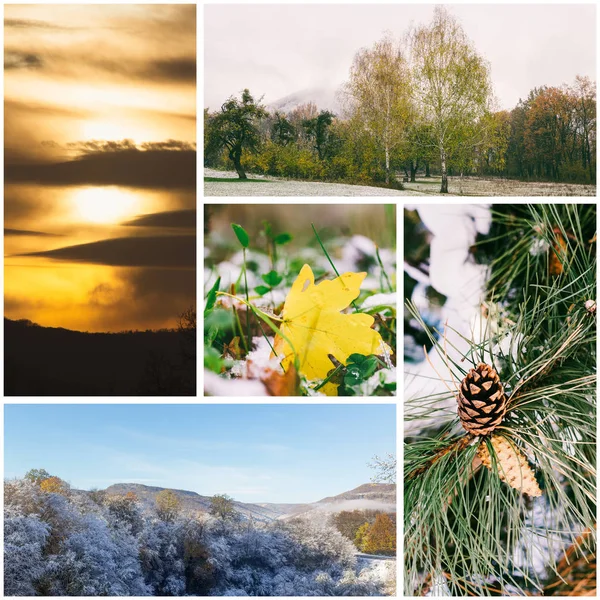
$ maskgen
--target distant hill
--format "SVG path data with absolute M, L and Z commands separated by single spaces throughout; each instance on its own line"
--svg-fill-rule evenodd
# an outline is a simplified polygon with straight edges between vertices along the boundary
M 234 501 L 235 509 L 246 517 L 265 522 L 276 520 L 280 516 L 294 512 L 295 508 L 299 506 L 303 508 L 307 505 L 283 504 L 253 504 Z M 121 495 L 130 492 L 134 492 L 146 508 L 154 507 L 156 495 L 166 488 L 127 483 L 110 485 L 105 491 L 108 495 Z M 210 496 L 203 496 L 195 492 L 183 490 L 172 490 L 182 502 L 182 506 L 185 510 L 207 512 L 210 507 Z
M 42 327 L 27 321 L 15 321 L 4 318 L 4 371 L 5 375 L 4 394 L 8 396 L 82 396 L 195 395 L 196 372 L 195 360 L 183 361 L 181 335 L 175 331 L 157 331 L 114 333 L 86 333 L 59 328 Z
M 338 115 L 341 113 L 341 106 L 337 96 L 337 90 L 333 88 L 309 88 L 294 93 L 279 99 L 269 104 L 267 108 L 272 112 L 278 111 L 285 113 L 289 113 L 299 106 L 308 103 L 314 103 L 319 110 L 328 110 Z
M 316 510 L 322 510 L 327 506 L 331 512 L 345 510 L 345 502 L 349 500 L 367 500 L 366 508 L 377 508 L 396 511 L 396 498 L 395 485 L 383 484 L 365 484 L 351 491 L 313 503 L 304 504 L 300 503 L 246 503 L 234 501 L 235 509 L 247 518 L 263 522 L 269 522 L 298 515 L 305 515 Z M 105 491 L 108 495 L 123 495 L 129 492 L 135 492 L 143 506 L 149 509 L 154 506 L 156 497 L 164 488 L 132 483 L 121 483 L 109 486 Z M 182 502 L 184 510 L 206 512 L 210 509 L 210 497 L 186 490 L 172 490 Z
M 319 501 L 318 504 L 335 504 L 354 500 L 367 501 L 371 501 L 396 504 L 396 484 L 366 483 L 354 489 L 332 497 L 325 498 Z

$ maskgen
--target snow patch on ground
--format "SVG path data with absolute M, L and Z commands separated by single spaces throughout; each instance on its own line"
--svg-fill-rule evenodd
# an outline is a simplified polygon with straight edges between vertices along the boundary
M 449 177 L 449 194 L 460 196 L 568 196 L 596 196 L 596 186 L 592 185 L 548 182 L 528 182 L 508 179 L 471 177 Z M 405 192 L 416 192 L 431 195 L 439 195 L 441 180 L 438 176 L 427 179 L 418 179 L 413 183 L 404 183 Z
M 341 196 L 399 196 L 408 195 L 421 196 L 420 192 L 409 192 L 378 187 L 334 183 L 312 182 L 288 180 L 251 174 L 249 178 L 265 180 L 258 182 L 208 182 L 204 182 L 204 196 L 251 196 L 255 197 L 270 196 L 328 196 L 332 197 Z M 215 177 L 235 180 L 237 177 L 236 173 L 204 169 L 204 177 Z
M 379 187 L 332 183 L 298 181 L 257 174 L 247 174 L 252 179 L 258 179 L 262 181 L 237 183 L 238 175 L 233 171 L 223 171 L 204 168 L 204 176 L 225 179 L 232 179 L 232 183 L 224 182 L 205 182 L 204 187 L 205 196 L 423 196 L 439 196 L 441 181 L 439 177 L 422 178 L 412 183 L 403 183 L 404 190 L 394 190 Z M 569 197 L 596 196 L 596 186 L 592 185 L 548 182 L 528 182 L 508 179 L 471 177 L 449 177 L 449 196 L 519 196 L 523 197 L 544 196 L 565 196 Z

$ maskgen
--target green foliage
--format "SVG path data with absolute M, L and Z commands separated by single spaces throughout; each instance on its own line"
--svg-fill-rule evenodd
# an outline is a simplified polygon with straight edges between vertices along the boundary
M 278 245 L 284 245 L 292 241 L 293 237 L 291 234 L 287 233 L 281 233 L 273 238 L 273 242 Z
M 357 530 L 354 539 L 354 543 L 359 550 L 364 551 L 363 549 L 371 526 L 370 522 L 364 522 Z
M 218 277 L 212 287 L 209 291 L 206 298 L 206 302 L 204 312 L 204 319 L 210 314 L 214 307 L 216 301 L 217 295 L 217 291 L 219 290 L 219 286 L 221 281 L 221 277 Z
M 210 501 L 210 506 L 209 510 L 210 514 L 224 521 L 235 519 L 238 515 L 233 503 L 233 498 L 225 494 L 220 494 L 212 497 Z
M 25 474 L 24 478 L 30 481 L 30 482 L 39 484 L 44 480 L 53 477 L 44 469 L 31 469 Z
M 244 228 L 240 225 L 231 223 L 231 226 L 238 240 L 243 247 L 244 248 L 248 248 L 249 244 L 249 238 L 248 234 Z
M 344 385 L 350 387 L 358 385 L 374 374 L 380 364 L 379 360 L 375 355 L 365 356 L 358 354 L 352 354 L 348 359 L 346 366 L 346 372 L 344 376 Z
M 274 269 L 265 275 L 260 276 L 269 287 L 273 288 L 280 284 L 283 279 L 283 277 L 279 275 Z

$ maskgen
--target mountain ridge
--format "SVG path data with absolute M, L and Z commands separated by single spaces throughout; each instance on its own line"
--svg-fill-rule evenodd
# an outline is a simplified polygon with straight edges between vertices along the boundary
M 307 88 L 285 96 L 267 104 L 267 108 L 271 111 L 275 112 L 289 113 L 299 106 L 310 103 L 314 103 L 319 110 L 328 110 L 337 115 L 341 113 L 342 108 L 338 98 L 338 90 L 332 88 L 316 87 L 314 88 Z
M 345 509 L 344 505 L 349 502 L 358 501 L 368 504 L 387 505 L 390 510 L 395 510 L 396 490 L 395 484 L 388 484 L 368 483 L 335 496 L 331 496 L 312 503 L 271 503 L 265 502 L 247 503 L 233 500 L 234 508 L 246 518 L 266 522 L 307 514 L 314 511 L 328 509 L 332 512 L 338 512 L 331 509 L 337 506 L 341 510 Z M 184 510 L 207 512 L 210 508 L 211 496 L 205 496 L 193 491 L 168 488 L 135 483 L 118 483 L 107 487 L 104 491 L 107 495 L 121 495 L 131 492 L 136 494 L 144 507 L 149 508 L 154 505 L 156 495 L 166 489 L 172 490 L 181 501 Z

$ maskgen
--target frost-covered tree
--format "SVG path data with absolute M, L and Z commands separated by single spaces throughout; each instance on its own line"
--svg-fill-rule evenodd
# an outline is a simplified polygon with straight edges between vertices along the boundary
M 51 559 L 50 566 L 57 575 L 53 592 L 59 595 L 98 596 L 149 595 L 151 591 L 144 581 L 138 559 L 137 544 L 126 530 L 110 531 L 107 522 L 93 515 L 85 515 L 80 520 L 75 531 L 65 539 L 60 553 Z
M 67 494 L 43 491 L 35 478 L 5 482 L 5 595 L 86 596 L 135 596 L 228 595 L 279 596 L 376 595 L 381 594 L 381 584 L 367 577 L 364 569 L 357 570 L 352 543 L 323 519 L 310 521 L 302 519 L 267 524 L 241 519 L 220 519 L 207 514 L 197 515 L 170 514 L 166 520 L 159 517 L 160 507 L 144 509 L 134 495 L 113 496 L 72 490 Z
M 133 535 L 137 535 L 143 527 L 143 518 L 139 504 L 139 500 L 136 494 L 131 491 L 123 495 L 112 495 L 105 498 L 104 502 L 108 509 L 110 515 L 115 522 L 115 527 L 122 525 L 130 530 Z
M 4 529 L 4 595 L 9 596 L 36 596 L 36 581 L 44 575 L 45 565 L 43 552 L 49 533 L 49 526 L 40 520 L 37 515 L 22 515 L 17 507 L 9 506 L 5 508 Z
M 183 595 L 185 591 L 185 572 L 183 534 L 184 529 L 181 522 L 169 522 L 159 519 L 151 519 L 146 522 L 145 527 L 140 536 L 140 558 L 146 583 L 153 589 L 153 595 L 165 595 L 172 596 Z

